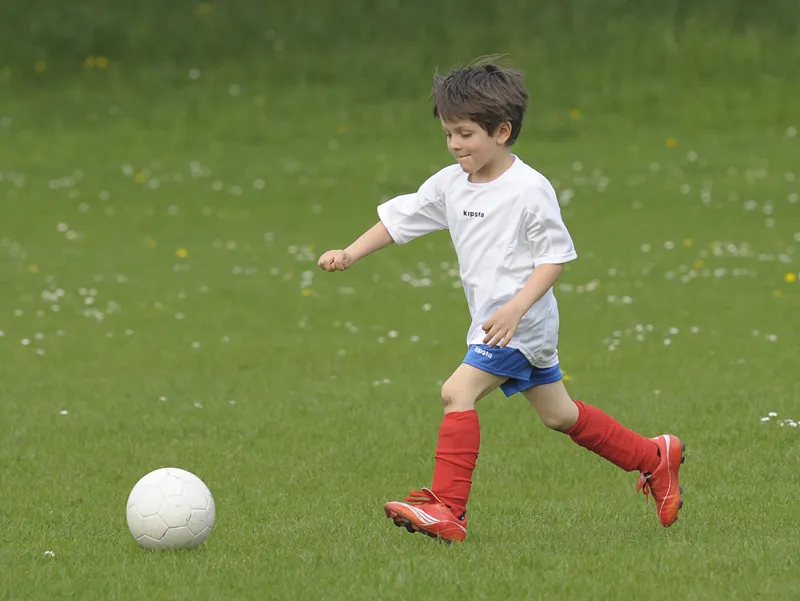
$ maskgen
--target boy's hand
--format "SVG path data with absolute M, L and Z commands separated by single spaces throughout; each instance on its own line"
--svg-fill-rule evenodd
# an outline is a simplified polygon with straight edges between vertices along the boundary
M 344 271 L 352 265 L 353 261 L 351 256 L 344 250 L 331 250 L 324 253 L 318 260 L 318 266 L 322 269 L 329 272 L 336 271 Z
M 493 347 L 498 345 L 502 348 L 506 347 L 516 331 L 523 314 L 514 306 L 509 303 L 499 309 L 482 325 L 482 329 L 486 332 L 483 343 Z

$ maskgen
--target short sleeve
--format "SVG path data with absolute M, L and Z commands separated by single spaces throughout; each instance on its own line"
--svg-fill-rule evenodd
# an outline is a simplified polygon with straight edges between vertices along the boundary
M 440 172 L 427 179 L 416 193 L 401 195 L 389 200 L 378 206 L 378 213 L 381 221 L 387 229 L 395 243 L 403 244 L 429 233 L 447 228 L 446 212 L 444 194 L 442 183 L 444 173 Z
M 532 190 L 526 204 L 527 235 L 533 249 L 534 267 L 543 264 L 561 264 L 577 259 L 577 254 L 571 236 L 562 218 L 560 209 L 555 192 L 551 186 L 539 187 Z

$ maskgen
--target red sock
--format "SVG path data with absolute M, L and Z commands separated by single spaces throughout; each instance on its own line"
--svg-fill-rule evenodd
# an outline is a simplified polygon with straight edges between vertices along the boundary
M 660 460 L 655 442 L 627 428 L 596 407 L 575 400 L 579 413 L 578 421 L 565 433 L 577 444 L 597 454 L 626 471 L 652 472 L 658 467 Z
M 432 487 L 432 491 L 446 504 L 450 506 L 457 518 L 465 512 L 472 482 L 471 477 L 477 461 L 480 443 L 480 427 L 477 413 L 474 409 L 461 412 L 451 412 L 444 415 L 439 431 Z

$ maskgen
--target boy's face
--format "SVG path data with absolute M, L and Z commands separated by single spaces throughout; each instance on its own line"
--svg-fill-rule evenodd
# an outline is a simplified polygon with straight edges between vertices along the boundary
M 508 153 L 505 144 L 510 134 L 510 125 L 506 123 L 501 125 L 494 135 L 490 135 L 476 122 L 466 119 L 451 122 L 442 121 L 442 128 L 446 134 L 448 149 L 458 162 L 463 171 L 471 175 L 478 173 L 487 168 L 491 168 L 497 157 Z

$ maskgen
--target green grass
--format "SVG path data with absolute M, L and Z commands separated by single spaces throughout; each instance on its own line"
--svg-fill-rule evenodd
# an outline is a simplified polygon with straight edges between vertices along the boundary
M 670 88 L 658 77 L 625 83 L 630 96 L 574 87 L 538 95 L 516 151 L 555 182 L 580 255 L 557 287 L 562 316 L 561 358 L 571 392 L 648 436 L 671 430 L 686 440 L 685 507 L 676 526 L 664 531 L 627 475 L 542 426 L 522 398 L 494 393 L 480 403 L 483 443 L 470 508 L 468 543 L 450 548 L 393 527 L 382 515 L 382 503 L 429 482 L 440 415 L 439 386 L 463 357 L 468 308 L 450 270 L 455 262 L 446 232 L 384 251 L 342 274 L 323 274 L 314 267 L 319 251 L 346 244 L 376 220 L 375 206 L 384 198 L 412 189 L 449 159 L 423 96 L 378 103 L 364 100 L 358 88 L 293 86 L 243 78 L 238 71 L 207 69 L 197 82 L 150 73 L 113 73 L 37 87 L 6 82 L 0 142 L 0 599 L 470 599 L 793 598 L 800 583 L 796 528 L 800 431 L 779 421 L 800 418 L 796 357 L 800 284 L 783 278 L 799 271 L 800 229 L 797 171 L 800 112 L 787 100 L 792 83 L 725 97 L 725 88 L 678 90 L 680 108 L 661 98 L 663 114 L 635 90 Z M 212 488 L 219 518 L 209 542 L 193 553 L 151 553 L 138 549 L 125 524 L 126 494 L 142 474 L 168 464 L 194 471 Z M 544 81 L 569 81 L 592 68 L 583 64 L 566 73 L 541 73 Z M 580 119 L 569 118 L 569 96 L 582 97 Z M 153 101 L 153 81 L 165 85 Z

